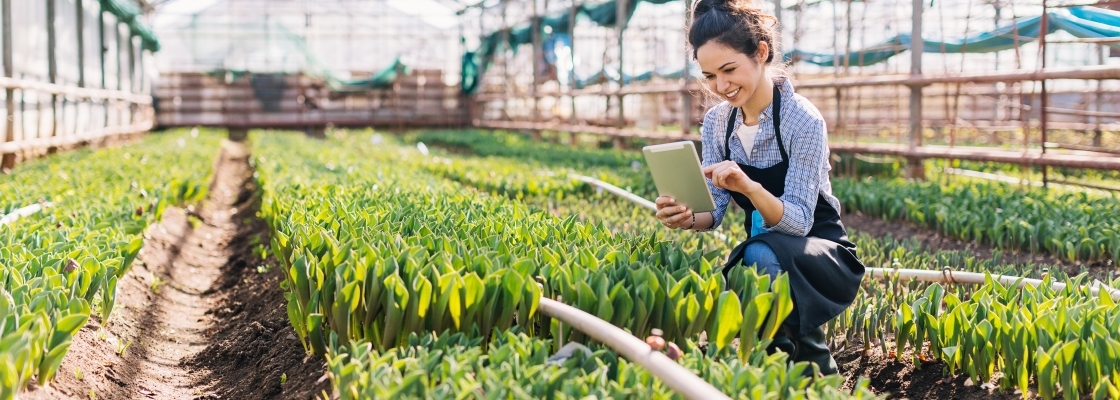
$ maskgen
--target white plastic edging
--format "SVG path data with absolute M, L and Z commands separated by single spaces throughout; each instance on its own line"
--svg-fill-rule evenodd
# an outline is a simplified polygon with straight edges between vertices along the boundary
M 913 278 L 921 281 L 954 284 L 985 284 L 984 274 L 967 272 L 954 272 L 950 270 L 925 270 L 878 268 L 866 268 L 866 272 L 874 279 L 883 279 L 896 274 L 901 278 Z M 600 185 L 605 189 L 649 208 L 646 204 L 652 203 L 634 194 L 601 181 L 592 178 L 575 175 L 571 175 L 574 179 L 578 179 L 593 185 Z M 1028 284 L 1035 286 L 1041 285 L 1042 281 L 1038 279 L 1025 278 L 1003 275 L 991 275 L 994 279 L 1005 285 L 1011 285 L 1019 282 L 1020 288 Z M 1112 288 L 1096 280 L 1090 287 L 1091 293 L 1096 294 L 1102 289 L 1107 291 L 1114 300 L 1120 301 L 1120 290 Z M 1063 290 L 1066 285 L 1062 282 L 1053 282 L 1050 287 L 1056 290 Z M 651 209 L 656 209 L 655 204 Z
M 579 180 L 597 187 L 599 187 L 611 193 L 627 199 L 643 207 L 656 212 L 657 208 L 655 203 L 645 199 L 637 195 L 613 185 L 597 179 L 585 176 L 570 173 L 569 177 L 573 179 Z M 727 241 L 727 236 L 719 232 L 713 232 L 718 239 L 723 241 Z
M 603 320 L 576 308 L 547 298 L 541 297 L 539 307 L 540 312 L 567 324 L 609 347 L 625 358 L 641 366 L 663 382 L 670 388 L 688 399 L 703 400 L 730 399 L 727 395 L 717 389 L 659 351 L 655 351 L 644 341 Z
M 35 204 L 17 209 L 6 215 L 0 218 L 0 226 L 5 226 L 23 217 L 26 217 L 34 214 L 40 211 L 45 207 L 49 207 L 53 204 L 48 202 L 43 204 Z

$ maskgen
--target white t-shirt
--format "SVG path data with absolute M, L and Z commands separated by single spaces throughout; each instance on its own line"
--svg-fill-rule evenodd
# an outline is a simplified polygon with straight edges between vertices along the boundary
M 753 148 L 755 138 L 759 130 L 759 126 L 758 124 L 751 126 L 741 123 L 736 131 L 736 134 L 740 140 L 746 155 L 749 157 Z

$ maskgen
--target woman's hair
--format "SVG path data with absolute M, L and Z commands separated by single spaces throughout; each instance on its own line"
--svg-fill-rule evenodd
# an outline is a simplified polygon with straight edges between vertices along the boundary
M 781 54 L 777 37 L 778 22 L 773 16 L 766 14 L 749 0 L 696 0 L 691 11 L 691 24 L 688 30 L 688 41 L 692 51 L 692 58 L 696 58 L 698 48 L 711 41 L 725 45 L 754 59 L 758 52 L 760 42 L 765 41 L 769 46 L 769 53 L 763 61 L 764 65 L 777 64 L 780 70 L 781 55 L 774 64 L 775 54 Z

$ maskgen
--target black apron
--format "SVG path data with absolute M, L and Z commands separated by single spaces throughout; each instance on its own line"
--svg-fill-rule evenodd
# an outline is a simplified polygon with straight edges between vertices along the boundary
M 858 290 L 865 268 L 855 254 L 856 247 L 848 238 L 837 211 L 822 195 L 818 194 L 811 228 L 806 237 L 796 236 L 775 232 L 754 236 L 734 247 L 723 270 L 724 274 L 743 261 L 743 252 L 748 243 L 763 242 L 770 246 L 779 260 L 782 270 L 788 274 L 794 309 L 782 326 L 798 338 L 835 317 L 851 304 Z M 781 162 L 767 168 L 759 168 L 737 162 L 746 175 L 776 197 L 783 196 L 789 164 L 789 157 L 780 134 L 781 110 L 781 93 L 775 84 L 773 98 L 773 118 L 775 135 L 781 156 Z M 757 210 L 749 198 L 738 192 L 730 191 L 732 198 L 746 213 L 746 233 L 752 231 L 752 212 Z M 737 108 L 733 108 L 728 123 L 725 138 L 724 160 L 730 160 L 730 138 L 738 125 Z

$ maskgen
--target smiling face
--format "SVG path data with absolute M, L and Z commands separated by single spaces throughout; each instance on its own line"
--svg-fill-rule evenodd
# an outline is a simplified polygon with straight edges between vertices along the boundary
M 759 55 L 751 57 L 717 41 L 711 40 L 699 47 L 696 51 L 696 59 L 711 90 L 734 107 L 744 107 L 754 95 L 766 75 L 766 68 L 760 60 L 765 60 L 765 56 L 770 51 L 766 42 L 759 42 Z

